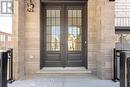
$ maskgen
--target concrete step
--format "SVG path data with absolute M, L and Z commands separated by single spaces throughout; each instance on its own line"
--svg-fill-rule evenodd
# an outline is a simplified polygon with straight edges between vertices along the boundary
M 64 67 L 66 68 L 60 67 L 44 67 L 44 68 L 37 72 L 37 73 L 41 74 L 39 73 L 43 74 L 41 73 L 46 74 L 59 74 L 57 73 L 62 74 L 88 74 L 89 73 L 90 75 L 91 71 L 89 70 L 87 70 L 83 67 Z

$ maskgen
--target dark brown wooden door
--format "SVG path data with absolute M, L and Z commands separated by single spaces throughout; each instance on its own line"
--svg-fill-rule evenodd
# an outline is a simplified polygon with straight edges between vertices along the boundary
M 47 67 L 79 67 L 84 66 L 84 57 L 83 50 L 85 43 L 85 38 L 84 40 L 85 33 L 83 29 L 83 7 L 81 6 L 71 6 L 63 5 L 61 6 L 45 6 L 44 16 L 45 30 L 44 29 L 45 39 L 46 39 L 44 45 L 45 43 L 45 50 L 44 55 L 45 53 L 44 60 L 44 66 Z

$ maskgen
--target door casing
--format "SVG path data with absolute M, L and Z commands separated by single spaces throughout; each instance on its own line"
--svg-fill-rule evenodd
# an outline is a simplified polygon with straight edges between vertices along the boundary
M 83 20 L 82 21 L 83 27 L 82 25 L 83 29 L 82 27 L 82 32 L 84 32 L 84 34 L 82 34 L 82 47 L 83 61 L 83 66 L 87 68 L 86 69 L 88 68 L 87 53 L 87 49 L 88 45 L 87 44 L 88 40 L 87 39 L 87 3 L 83 4 L 71 3 L 63 3 L 59 4 L 58 2 L 58 4 L 54 3 L 55 4 L 51 3 L 41 3 L 41 7 L 40 12 L 41 10 L 40 15 L 40 25 L 41 29 L 40 36 L 40 68 L 42 69 L 45 65 L 45 60 L 44 60 L 46 53 L 45 54 L 46 48 L 46 35 L 45 31 L 46 27 L 44 22 L 46 22 L 42 20 L 46 20 L 45 9 L 46 6 L 58 6 L 56 7 L 60 6 L 64 6 L 62 7 L 67 6 L 82 6 L 82 11 L 83 9 L 82 15 L 83 19 L 82 17 Z M 63 67 L 65 67 L 64 65 L 66 64 L 63 64 Z

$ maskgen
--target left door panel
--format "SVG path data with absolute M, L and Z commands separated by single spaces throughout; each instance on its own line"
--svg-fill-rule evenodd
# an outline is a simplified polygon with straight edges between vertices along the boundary
M 44 61 L 45 67 L 62 67 L 63 65 L 61 57 L 62 56 L 61 53 L 61 20 L 60 22 L 61 18 L 61 12 L 60 7 L 53 7 L 49 6 L 51 7 L 46 7 L 45 10 L 45 16 L 46 14 L 45 19 L 45 30 L 44 32 L 46 41 L 45 39 L 45 43 L 46 44 L 45 48 L 46 46 L 45 50 L 45 54 L 46 54 L 44 58 L 46 59 Z

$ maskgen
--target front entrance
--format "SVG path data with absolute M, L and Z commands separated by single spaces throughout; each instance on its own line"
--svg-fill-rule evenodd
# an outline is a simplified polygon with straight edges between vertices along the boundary
M 67 5 L 63 4 L 65 5 L 59 5 L 55 6 L 49 5 L 44 5 L 43 13 L 44 15 L 44 30 L 43 28 L 44 36 L 44 55 L 42 59 L 43 61 L 42 66 L 45 67 L 80 67 L 85 66 L 86 62 L 87 62 L 86 57 L 87 41 L 86 38 L 86 29 L 84 25 L 85 20 L 83 20 L 85 15 L 84 6 L 80 5 Z

